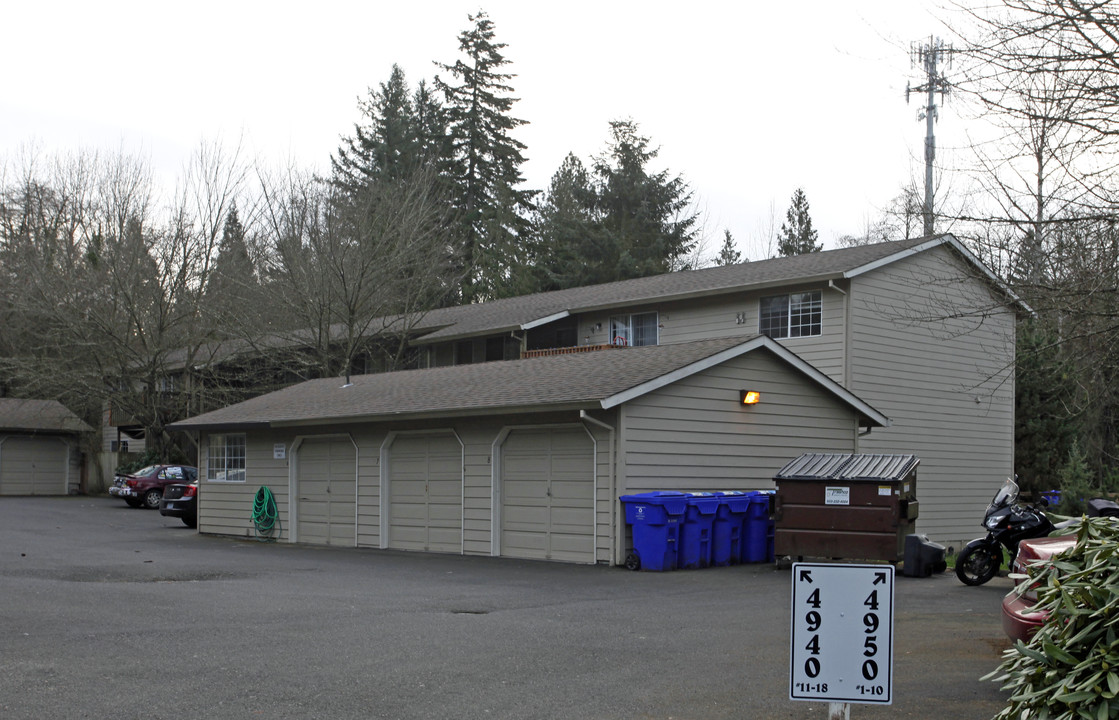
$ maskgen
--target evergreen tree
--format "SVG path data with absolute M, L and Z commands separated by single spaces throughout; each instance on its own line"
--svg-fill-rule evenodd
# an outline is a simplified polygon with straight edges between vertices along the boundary
M 453 64 L 438 64 L 447 74 L 447 80 L 436 75 L 435 86 L 443 93 L 454 162 L 451 170 L 454 187 L 454 200 L 460 223 L 459 240 L 463 270 L 462 301 L 471 302 L 502 296 L 511 292 L 510 279 L 515 269 L 525 261 L 520 243 L 530 235 L 531 227 L 528 216 L 532 209 L 533 192 L 520 189 L 524 144 L 511 137 L 510 132 L 527 122 L 509 114 L 515 102 L 509 82 L 515 76 L 502 70 L 509 63 L 500 53 L 507 45 L 494 41 L 494 25 L 484 11 L 468 17 L 473 26 L 459 35 L 461 58 Z
M 812 226 L 812 222 L 809 213 L 809 205 L 803 189 L 799 188 L 793 194 L 790 206 L 786 215 L 786 221 L 782 225 L 778 238 L 778 251 L 781 256 L 792 256 L 822 251 L 823 245 L 817 243 L 817 232 Z
M 726 266 L 743 262 L 742 255 L 736 248 L 735 242 L 729 229 L 724 229 L 724 241 L 716 260 L 716 264 L 720 266 Z
M 631 120 L 611 121 L 611 139 L 606 153 L 595 159 L 593 168 L 598 184 L 597 209 L 604 232 L 615 246 L 603 253 L 613 261 L 612 280 L 649 276 L 678 269 L 680 262 L 695 245 L 697 215 L 686 213 L 693 195 L 681 176 L 671 176 L 668 171 L 650 172 L 648 165 L 658 155 L 658 150 L 650 147 L 649 138 L 638 134 L 638 125 Z
M 226 219 L 214 264 L 206 282 L 204 303 L 216 321 L 215 325 L 220 331 L 230 320 L 240 317 L 248 306 L 259 297 L 259 285 L 245 238 L 245 230 L 240 220 L 236 204 L 232 204 Z
M 370 89 L 368 98 L 359 104 L 364 122 L 355 124 L 354 135 L 344 138 L 336 154 L 331 158 L 334 182 L 347 192 L 354 192 L 380 177 L 394 180 L 413 172 L 421 160 L 421 140 L 415 111 L 403 70 L 394 64 L 389 80 L 381 84 L 378 91 Z
M 533 256 L 528 267 L 528 276 L 522 283 L 524 292 L 529 293 L 583 286 L 612 280 L 616 257 L 608 252 L 612 245 L 607 242 L 596 213 L 597 196 L 590 173 L 578 157 L 570 152 L 552 178 L 548 190 L 538 207 L 537 240 L 532 245 Z
M 1058 487 L 1060 472 L 1072 450 L 1072 443 L 1080 433 L 1078 427 L 1080 420 L 1075 416 L 1077 383 L 1073 380 L 1076 371 L 1061 347 L 1057 333 L 1047 329 L 1041 318 L 1028 318 L 1019 323 L 1015 392 L 1015 469 L 1020 487 L 1025 491 L 1038 492 Z

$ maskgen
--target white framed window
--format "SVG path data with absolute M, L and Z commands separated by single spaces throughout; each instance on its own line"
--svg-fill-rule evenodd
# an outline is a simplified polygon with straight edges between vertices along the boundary
M 206 475 L 206 480 L 213 482 L 244 482 L 246 467 L 246 434 L 209 434 Z
M 645 346 L 659 344 L 659 329 L 658 312 L 652 312 L 630 315 L 614 316 L 610 318 L 610 343 L 617 345 Z
M 822 292 L 818 290 L 761 298 L 759 314 L 759 332 L 775 339 L 798 337 L 819 336 L 822 329 Z

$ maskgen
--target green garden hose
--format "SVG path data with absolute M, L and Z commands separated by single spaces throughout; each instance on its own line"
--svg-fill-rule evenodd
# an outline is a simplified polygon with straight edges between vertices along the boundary
M 275 541 L 282 532 L 278 516 L 277 506 L 271 490 L 266 486 L 261 486 L 255 497 L 252 518 L 255 527 L 257 540 L 264 542 Z

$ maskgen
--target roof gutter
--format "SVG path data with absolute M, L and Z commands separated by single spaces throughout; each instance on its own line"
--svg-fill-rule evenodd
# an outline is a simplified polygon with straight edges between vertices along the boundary
M 559 403 L 552 405 L 532 405 L 433 410 L 421 412 L 393 413 L 331 417 L 307 419 L 293 418 L 276 419 L 265 424 L 272 428 L 297 427 L 309 427 L 358 423 L 390 422 L 401 420 L 441 420 L 451 418 L 478 417 L 490 417 L 532 413 L 532 414 L 569 412 L 600 408 L 599 401 L 589 400 L 575 402 Z

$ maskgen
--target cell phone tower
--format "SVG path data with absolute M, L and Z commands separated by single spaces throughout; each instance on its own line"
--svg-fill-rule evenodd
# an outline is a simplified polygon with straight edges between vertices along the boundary
M 936 93 L 941 93 L 941 103 L 950 90 L 950 84 L 940 68 L 950 66 L 953 49 L 939 38 L 930 37 L 927 43 L 911 45 L 911 64 L 920 67 L 926 81 L 918 87 L 910 87 L 907 82 L 906 99 L 908 105 L 911 93 L 925 93 L 927 98 L 926 105 L 918 111 L 918 120 L 926 121 L 925 158 L 925 193 L 922 211 L 924 236 L 934 235 L 934 189 L 933 168 L 935 156 L 935 138 L 934 125 L 938 115 L 938 107 L 935 100 Z

